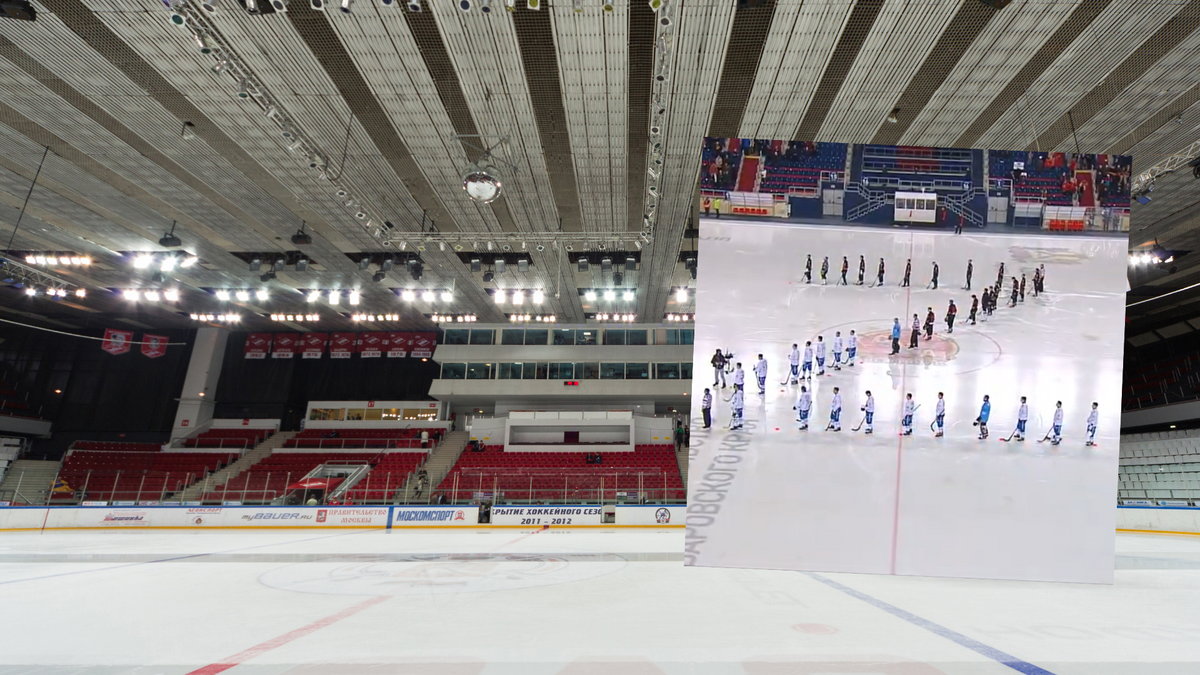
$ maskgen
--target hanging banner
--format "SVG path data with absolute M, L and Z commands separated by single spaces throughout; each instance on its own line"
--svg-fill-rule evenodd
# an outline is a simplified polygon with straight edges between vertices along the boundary
M 298 347 L 298 335 L 294 333 L 275 333 L 272 354 L 272 358 L 280 359 L 281 358 L 292 359 Z
M 318 359 L 322 358 L 328 339 L 328 333 L 304 333 L 301 339 L 301 355 L 302 359 Z
M 118 355 L 128 353 L 131 348 L 130 343 L 133 337 L 133 331 L 126 331 L 111 329 L 106 329 L 103 342 L 101 346 L 103 350 L 112 355 Z
M 247 359 L 265 359 L 267 354 L 271 348 L 272 336 L 268 333 L 252 333 L 248 335 L 244 344 L 244 357 Z
M 410 356 L 414 358 L 431 358 L 436 341 L 436 333 L 414 333 L 410 334 L 411 340 L 411 347 Z
M 388 345 L 388 334 L 380 332 L 369 332 L 361 334 L 361 339 L 360 354 L 361 358 L 380 358 Z
M 403 332 L 392 332 L 388 334 L 388 344 L 386 354 L 387 358 L 403 358 L 407 356 L 409 345 L 408 334 Z
M 168 337 L 159 335 L 143 334 L 141 349 L 141 353 L 148 358 L 156 358 L 164 356 L 167 350 Z
M 341 359 L 350 358 L 352 354 L 356 351 L 357 342 L 355 333 L 339 333 L 331 333 L 329 347 L 330 357 L 336 359 Z

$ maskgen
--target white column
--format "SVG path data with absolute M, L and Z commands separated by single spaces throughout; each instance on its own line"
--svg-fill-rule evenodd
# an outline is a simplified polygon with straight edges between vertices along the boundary
M 172 439 L 188 436 L 211 422 L 215 405 L 215 395 L 219 379 L 229 332 L 225 329 L 213 327 L 202 327 L 197 331 L 183 387 L 181 392 L 172 434 Z

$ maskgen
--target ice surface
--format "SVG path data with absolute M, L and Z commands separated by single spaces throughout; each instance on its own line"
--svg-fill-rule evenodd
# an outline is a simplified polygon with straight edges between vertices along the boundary
M 323 532 L 253 531 L 71 531 L 0 533 L 0 673 L 81 674 L 221 672 L 210 664 L 233 664 L 228 673 L 560 675 L 642 674 L 761 675 L 816 673 L 999 675 L 1016 671 L 997 662 L 1000 655 L 1057 675 L 1192 675 L 1200 664 L 1200 537 L 1120 535 L 1116 586 L 960 580 L 683 567 L 681 531 L 595 529 L 534 531 L 481 529 Z
M 967 234 L 826 226 L 777 225 L 705 219 L 701 244 L 702 273 L 697 291 L 694 398 L 714 382 L 709 360 L 716 347 L 732 351 L 747 371 L 746 432 L 728 433 L 730 389 L 717 389 L 712 432 L 693 427 L 689 493 L 694 503 L 721 454 L 738 459 L 731 484 L 712 489 L 721 511 L 705 528 L 693 562 L 701 565 L 1102 582 L 1111 579 L 1127 246 L 1124 237 Z M 811 381 L 814 405 L 809 431 L 797 431 L 792 409 L 799 387 L 782 385 L 790 346 L 854 330 L 860 336 L 858 365 L 833 371 L 830 353 L 825 375 Z M 968 326 L 971 296 L 995 281 L 1000 262 L 1006 266 L 1003 298 L 993 317 Z M 937 317 L 934 340 L 907 349 L 913 313 L 923 322 L 930 306 Z M 998 442 L 1014 430 L 1020 396 L 1028 396 L 1030 413 L 1025 442 Z M 979 441 L 972 425 L 984 394 L 991 398 L 991 438 Z M 1059 399 L 1066 413 L 1062 444 L 1041 443 Z M 841 432 L 825 431 L 833 386 L 839 386 L 844 399 Z M 910 391 L 918 404 L 912 437 L 899 436 L 903 396 Z M 873 437 L 850 430 L 861 421 L 866 389 L 877 402 Z M 1100 404 L 1098 447 L 1085 447 L 1085 422 L 1093 400 Z M 930 427 L 939 390 L 946 400 L 946 437 L 934 439 Z M 767 393 L 759 398 L 751 368 L 760 352 L 768 359 Z M 1006 307 L 1012 276 L 1027 275 L 1026 299 L 1015 308 Z M 1045 263 L 1047 294 L 1032 296 L 1033 269 Z M 890 332 L 894 317 L 902 324 L 901 355 L 890 357 Z M 943 318 L 950 299 L 959 306 L 954 333 L 948 336 Z M 843 254 L 850 260 L 849 286 L 837 285 Z M 886 260 L 885 285 L 871 288 L 880 257 Z M 818 272 L 824 255 L 830 258 L 829 285 L 820 285 Z M 857 286 L 858 255 L 865 255 L 867 285 Z M 906 259 L 912 258 L 911 287 L 899 287 Z M 963 289 L 968 258 L 974 262 L 973 291 Z M 940 265 L 939 289 L 928 289 L 933 261 Z M 804 259 L 813 254 L 813 284 L 804 282 Z

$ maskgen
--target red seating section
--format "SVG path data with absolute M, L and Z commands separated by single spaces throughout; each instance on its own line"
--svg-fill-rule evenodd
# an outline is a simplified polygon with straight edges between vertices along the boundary
M 204 496 L 205 500 L 257 502 L 267 502 L 286 493 L 287 486 L 301 479 L 320 464 L 332 461 L 348 463 L 370 463 L 380 456 L 378 452 L 352 453 L 297 453 L 275 452 L 231 479 L 225 484 L 212 487 Z M 422 457 L 422 453 L 410 453 Z
M 141 452 L 160 452 L 163 444 L 155 443 L 131 442 L 91 441 L 77 441 L 72 445 L 72 449 L 77 450 L 102 451 Z
M 445 433 L 445 428 L 416 428 L 384 429 L 306 429 L 287 441 L 283 447 L 290 448 L 352 449 L 357 448 L 420 448 L 421 431 L 429 431 L 431 445 L 436 445 Z
M 98 451 L 77 450 L 70 453 L 64 461 L 58 476 L 75 492 L 52 494 L 53 500 L 157 501 L 235 460 L 238 453 L 199 452 Z
M 500 492 L 509 500 L 549 500 L 564 501 L 613 500 L 618 492 L 641 492 L 651 499 L 683 500 L 686 495 L 673 446 L 669 444 L 637 445 L 634 452 L 602 452 L 603 464 L 586 464 L 587 452 L 505 452 L 502 446 L 488 446 L 484 452 L 464 451 L 455 466 L 434 492 L 443 492 L 454 501 L 469 501 L 473 492 Z
M 423 453 L 403 452 L 401 453 L 389 453 L 378 456 L 379 460 L 368 475 L 347 491 L 345 498 L 355 503 L 386 501 L 390 502 L 398 489 L 402 488 L 406 483 L 409 475 L 418 468 L 427 455 Z M 429 496 L 428 492 L 420 496 L 423 498 Z
M 210 429 L 184 441 L 184 447 L 214 448 L 230 448 L 241 449 L 252 448 L 273 434 L 271 429 L 230 428 L 226 429 Z

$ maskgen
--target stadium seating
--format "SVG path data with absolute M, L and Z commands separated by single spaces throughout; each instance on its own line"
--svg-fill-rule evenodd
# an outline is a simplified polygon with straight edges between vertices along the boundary
M 636 446 L 634 452 L 603 453 L 603 464 L 587 464 L 585 452 L 506 452 L 502 446 L 487 446 L 483 452 L 464 451 L 456 464 L 435 491 L 444 493 L 453 501 L 469 501 L 473 492 L 503 493 L 505 500 L 570 501 L 603 499 L 614 500 L 619 492 L 644 494 L 650 499 L 684 499 L 685 493 L 673 446 L 668 444 Z
M 14 385 L 4 383 L 0 383 L 0 415 L 14 416 L 19 417 L 35 417 L 36 413 L 27 401 L 25 395 L 20 393 Z
M 207 448 L 225 448 L 244 449 L 253 447 L 274 434 L 273 430 L 253 428 L 224 428 L 220 429 L 211 429 L 200 433 L 184 441 L 184 447 Z
M 1192 503 L 1200 503 L 1200 430 L 1187 430 L 1123 435 L 1121 439 L 1118 496 L 1123 499 L 1158 499 L 1187 500 Z
M 410 474 L 417 469 L 425 458 L 423 453 L 403 452 L 405 453 L 387 453 L 379 456 L 370 473 L 345 493 L 345 498 L 355 503 L 374 502 L 390 502 L 398 489 L 402 488 L 406 483 Z
M 431 445 L 436 445 L 445 433 L 445 428 L 405 428 L 403 429 L 306 429 L 287 441 L 283 447 L 290 448 L 327 448 L 331 449 L 378 448 L 419 448 L 422 431 L 429 431 Z
M 215 501 L 267 502 L 286 493 L 287 487 L 302 478 L 318 466 L 327 462 L 358 464 L 376 462 L 380 452 L 342 453 L 281 452 L 277 451 L 232 478 L 224 484 L 211 487 L 204 496 L 204 500 Z M 422 453 L 403 453 L 413 455 L 423 459 Z
M 131 442 L 94 441 L 85 440 L 75 442 L 70 449 L 79 450 L 108 451 L 137 452 L 159 452 L 162 448 L 162 444 L 158 443 Z
M 153 452 L 145 450 L 76 450 L 68 454 L 61 467 L 59 476 L 71 490 L 52 494 L 52 501 L 77 501 L 82 500 L 113 501 L 157 501 L 233 461 L 238 457 L 238 453 L 206 452 Z

